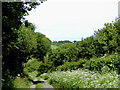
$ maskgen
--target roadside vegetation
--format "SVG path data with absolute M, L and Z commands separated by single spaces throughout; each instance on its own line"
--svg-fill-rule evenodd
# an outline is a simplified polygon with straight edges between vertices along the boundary
M 39 84 L 36 84 L 35 90 L 44 90 L 44 85 L 41 83 L 37 83 Z
M 55 71 L 51 73 L 47 73 L 41 74 L 41 76 L 44 80 L 45 79 L 52 85 L 56 88 L 118 88 L 118 67 L 115 65 L 119 65 L 119 61 L 120 59 L 118 59 L 119 55 L 117 54 L 113 54 L 115 55 L 110 55 L 98 58 L 90 59 L 89 61 L 85 59 L 82 60 L 82 59 L 76 62 L 67 62 L 64 64 L 57 67 L 56 71 Z
M 82 69 L 76 69 L 78 70 L 66 71 L 56 71 L 52 73 L 45 73 L 40 76 L 44 78 L 44 79 L 48 79 L 48 82 L 56 88 L 118 88 L 118 73 L 117 75 L 116 71 L 107 72 L 103 72 L 102 73 L 102 74 L 88 70 L 84 69 L 86 70 Z M 102 69 L 104 69 L 106 71 L 107 69 L 107 67 L 103 67 Z
M 23 78 L 19 77 L 16 77 L 16 78 L 13 83 L 14 84 L 14 88 L 30 88 L 30 87 L 32 84 L 33 83 L 29 81 L 27 77 L 21 77 Z
M 103 67 L 105 66 L 109 67 L 109 70 L 114 70 L 119 71 L 119 66 L 120 60 L 119 62 L 120 58 L 119 60 L 120 57 L 119 54 L 115 53 L 117 54 L 107 55 L 102 57 L 96 58 L 92 58 L 89 60 L 85 59 L 81 59 L 76 62 L 67 62 L 62 65 L 58 66 L 56 69 L 57 71 L 61 71 L 74 70 L 81 68 L 88 69 L 92 71 L 96 71 L 101 72 Z
M 76 41 L 72 42 L 68 40 L 62 41 L 52 41 L 44 35 L 38 32 L 35 32 L 35 25 L 31 23 L 24 19 L 24 16 L 28 15 L 28 11 L 32 10 L 32 8 L 37 8 L 35 7 L 41 3 L 33 2 L 28 2 L 24 3 L 24 2 L 19 3 L 19 2 L 15 3 L 11 2 L 3 2 L 2 9 L 3 7 L 2 14 L 3 12 L 2 19 L 2 36 L 2 51 L 3 49 L 2 56 L 2 88 L 6 90 L 12 88 L 29 88 L 30 85 L 32 85 L 32 81 L 36 78 L 40 79 L 40 76 L 47 80 L 51 84 L 55 87 L 66 88 L 89 88 L 87 87 L 94 88 L 116 88 L 118 87 L 117 83 L 118 81 L 117 77 L 120 72 L 120 20 L 118 19 L 117 19 L 111 23 L 105 23 L 103 28 L 98 30 L 94 32 L 94 35 L 92 35 L 86 38 L 79 41 Z M 42 87 L 41 83 L 37 84 L 36 88 L 41 87 Z

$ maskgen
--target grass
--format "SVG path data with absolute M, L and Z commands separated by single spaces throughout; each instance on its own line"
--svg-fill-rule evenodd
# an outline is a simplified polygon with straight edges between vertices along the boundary
M 101 74 L 97 72 L 93 72 L 86 69 L 82 70 L 84 69 L 80 69 L 76 70 L 72 70 L 71 72 L 69 71 L 58 71 L 54 72 L 47 74 L 49 73 L 42 74 L 41 76 L 42 78 L 46 77 L 44 78 L 48 77 L 48 79 L 47 79 L 52 86 L 56 88 L 118 88 L 118 79 L 116 71 L 113 71 L 105 73 L 101 73 Z
M 54 49 L 55 49 L 59 47 L 55 45 L 51 45 L 51 48 Z
M 41 83 L 37 83 L 39 84 L 36 84 L 35 90 L 40 90 L 38 89 L 43 90 L 44 89 L 44 85 Z
M 31 88 L 29 87 L 33 85 L 34 84 L 30 81 L 29 81 L 27 77 L 21 78 L 22 77 L 18 77 L 13 81 L 14 85 L 14 88 Z M 41 83 L 37 83 L 39 84 L 36 84 L 35 90 L 37 90 L 41 89 L 42 90 L 42 88 L 44 88 L 43 84 Z M 35 78 L 35 75 L 33 73 L 31 73 L 31 77 L 34 77 L 31 79 Z M 40 77 L 37 77 L 38 81 L 40 81 Z
M 39 79 L 37 80 L 40 81 L 40 76 L 35 78 Z
M 29 81 L 27 77 L 22 78 L 18 77 L 12 82 L 14 83 L 14 87 L 17 88 L 29 88 L 32 84 L 33 83 Z

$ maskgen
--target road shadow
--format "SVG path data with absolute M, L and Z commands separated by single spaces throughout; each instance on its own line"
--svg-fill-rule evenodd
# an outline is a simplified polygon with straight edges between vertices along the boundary
M 33 84 L 42 83 L 44 83 L 44 81 L 32 81 Z
M 37 81 L 31 80 L 29 78 L 29 82 L 30 81 L 34 84 L 43 83 L 45 83 L 45 81 Z

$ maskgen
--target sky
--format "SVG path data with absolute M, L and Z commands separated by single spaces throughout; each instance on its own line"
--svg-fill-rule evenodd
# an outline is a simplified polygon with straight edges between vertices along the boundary
M 82 37 L 85 38 L 95 34 L 93 32 L 103 28 L 105 23 L 109 22 L 110 23 L 116 20 L 114 19 L 118 17 L 118 3 L 120 0 L 48 0 L 43 3 L 42 2 L 37 8 L 32 10 L 33 11 L 29 11 L 29 16 L 24 17 L 30 22 L 34 24 L 35 24 L 36 28 L 35 32 L 39 32 L 43 34 L 52 41 L 68 40 L 73 41 L 75 40 L 80 41 Z

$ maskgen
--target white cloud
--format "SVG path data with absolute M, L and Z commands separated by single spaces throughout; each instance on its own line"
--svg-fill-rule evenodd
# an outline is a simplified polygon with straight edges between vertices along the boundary
M 38 31 L 44 34 L 49 38 L 52 40 L 65 39 L 67 38 L 68 39 L 72 40 L 80 37 L 87 37 L 91 35 L 93 35 L 94 30 L 96 30 L 102 28 L 105 22 L 110 22 L 116 18 L 118 14 L 117 6 L 119 0 L 73 0 L 48 0 L 39 6 L 35 9 L 30 12 L 28 17 L 26 17 L 30 22 L 34 23 L 37 27 L 36 31 L 38 32 Z

